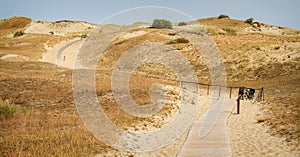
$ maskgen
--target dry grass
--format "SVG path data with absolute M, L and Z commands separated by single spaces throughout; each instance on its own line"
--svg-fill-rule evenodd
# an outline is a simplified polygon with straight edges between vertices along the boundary
M 111 149 L 95 139 L 85 128 L 81 122 L 75 111 L 71 112 L 56 113 L 50 112 L 51 113 L 42 112 L 35 108 L 32 114 L 23 113 L 7 120 L 1 122 L 1 150 L 0 152 L 1 156 L 49 156 L 47 155 L 56 156 L 88 156 L 107 151 L 104 149 Z
M 6 118 L 6 119 L 14 116 L 18 110 L 18 108 L 13 104 L 8 101 L 4 101 L 0 100 L 0 119 Z
M 0 20 L 0 38 L 4 37 L 8 34 L 14 33 L 18 30 L 22 30 L 32 22 L 33 21 L 29 18 L 25 17 L 19 17 L 15 16 L 8 19 L 4 19 Z
M 33 62 L 12 62 L 0 61 L 0 72 L 6 75 L 1 75 L 0 84 L 0 97 L 5 100 L 10 100 L 21 107 L 19 113 L 8 119 L 2 119 L 0 132 L 1 136 L 0 151 L 1 156 L 49 156 L 92 156 L 98 154 L 104 154 L 109 151 L 116 151 L 94 138 L 84 126 L 77 114 L 73 102 L 71 87 L 71 71 L 69 70 L 45 63 Z M 133 117 L 121 111 L 118 106 L 111 98 L 110 76 L 112 72 L 106 71 L 98 71 L 99 73 L 107 75 L 107 77 L 97 77 L 97 94 L 104 110 L 111 120 L 112 120 L 118 125 L 125 128 L 129 126 L 133 126 L 147 121 L 146 119 Z M 150 99 L 148 93 L 149 88 L 151 87 L 152 83 L 175 84 L 164 81 L 133 75 L 131 79 L 130 87 L 133 97 L 136 102 L 141 104 L 148 103 Z
M 62 41 L 73 38 L 71 37 L 66 37 L 50 35 L 34 34 L 27 34 L 21 37 L 9 39 L 0 39 L 0 52 L 7 54 L 16 54 L 30 57 L 31 58 L 37 60 L 42 58 L 42 53 L 46 53 L 45 46 L 46 45 L 52 47 L 56 44 Z
M 202 19 L 198 20 L 199 23 L 204 25 L 206 31 L 214 35 L 220 34 L 235 35 L 238 33 L 242 33 L 246 27 L 250 26 L 249 25 L 244 23 L 245 22 L 241 20 L 237 20 L 226 18 L 218 19 L 220 18 L 205 18 L 207 19 Z
M 71 38 L 77 37 L 76 34 L 69 34 L 71 35 L 65 37 L 61 36 L 41 34 L 25 34 L 19 37 L 13 37 L 14 33 L 21 30 L 24 31 L 28 25 L 30 25 L 32 21 L 31 19 L 24 17 L 15 17 L 14 15 L 14 17 L 7 19 L 0 20 L 0 52 L 3 54 L 14 54 L 26 56 L 30 57 L 32 59 L 37 60 L 42 58 L 42 53 L 46 53 L 45 46 L 47 46 L 52 47 L 58 43 L 64 40 L 73 39 Z M 88 32 L 81 32 L 79 33 L 85 34 Z
M 94 138 L 85 128 L 77 114 L 73 102 L 71 83 L 71 71 L 50 64 L 34 62 L 10 62 L 0 61 L 0 72 L 6 75 L 1 75 L 0 82 L 0 97 L 4 100 L 9 100 L 20 107 L 20 112 L 8 119 L 2 119 L 0 122 L 1 126 L 0 131 L 0 152 L 1 156 L 63 156 L 89 156 L 108 151 L 112 149 Z

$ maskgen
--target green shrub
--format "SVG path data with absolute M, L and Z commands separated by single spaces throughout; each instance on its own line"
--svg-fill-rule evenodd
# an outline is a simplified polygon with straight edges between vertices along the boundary
M 229 16 L 222 14 L 218 16 L 218 19 L 229 18 L 231 18 Z
M 177 25 L 180 26 L 184 26 L 188 24 L 185 22 L 181 22 Z
M 13 104 L 12 104 L 7 101 L 0 101 L 0 118 L 4 117 L 5 118 L 9 118 L 13 116 L 17 111 L 17 107 Z
M 178 38 L 174 40 L 178 43 L 188 43 L 190 41 L 184 38 Z
M 177 38 L 177 39 L 169 41 L 169 42 L 166 43 L 168 44 L 172 44 L 183 43 L 187 43 L 190 41 L 184 38 Z
M 18 30 L 20 31 L 15 32 L 13 37 L 18 37 L 24 35 L 26 33 L 22 30 Z
M 247 19 L 243 22 L 250 24 L 252 24 L 254 19 L 253 18 L 249 18 Z
M 173 27 L 171 22 L 167 20 L 163 19 L 154 19 L 151 27 L 154 28 L 161 28 L 172 29 L 172 27 Z

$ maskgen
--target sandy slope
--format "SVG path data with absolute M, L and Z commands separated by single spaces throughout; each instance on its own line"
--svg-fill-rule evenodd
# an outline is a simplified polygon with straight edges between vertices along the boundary
M 45 34 L 49 34 L 52 33 L 55 35 L 59 35 L 63 36 L 67 35 L 71 33 L 83 32 L 92 30 L 95 26 L 96 25 L 84 22 L 65 21 L 56 22 L 40 21 L 36 22 L 33 22 L 29 25 L 25 31 L 27 33 Z

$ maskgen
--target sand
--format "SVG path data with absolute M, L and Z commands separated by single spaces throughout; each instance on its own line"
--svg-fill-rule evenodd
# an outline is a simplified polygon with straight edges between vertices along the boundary
M 13 54 L 7 54 L 1 57 L 0 58 L 1 60 L 12 61 L 32 61 L 32 59 L 26 56 L 19 55 Z
M 262 113 L 259 109 L 260 104 L 253 104 L 248 101 L 241 101 L 241 108 L 239 116 L 236 113 L 236 108 L 234 108 L 233 112 L 228 120 L 228 129 L 231 145 L 232 152 L 233 156 L 276 156 L 284 156 L 293 157 L 300 156 L 300 150 L 290 150 L 294 148 L 289 147 L 283 138 L 272 136 L 268 131 L 268 127 L 262 124 L 257 122 L 257 115 Z
M 44 21 L 40 21 L 38 22 L 33 22 L 26 28 L 25 33 L 47 34 L 51 34 L 50 32 L 54 33 L 56 35 L 64 36 L 69 34 L 81 32 L 84 32 L 92 30 L 95 26 L 96 25 L 84 22 L 75 22 L 77 21 L 70 22 L 72 21 L 66 22 L 52 22 Z

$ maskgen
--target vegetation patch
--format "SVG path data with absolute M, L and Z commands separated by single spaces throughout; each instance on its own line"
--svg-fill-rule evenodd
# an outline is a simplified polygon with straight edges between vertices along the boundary
M 185 22 L 181 22 L 177 25 L 180 26 L 184 26 L 188 24 Z
M 171 44 L 184 43 L 189 43 L 189 40 L 188 40 L 184 38 L 177 38 L 177 39 L 169 41 L 168 43 L 167 41 L 167 44 Z
M 222 28 L 222 31 L 223 29 L 226 33 L 227 31 L 227 34 L 233 35 L 237 35 L 237 31 L 231 28 Z
M 18 110 L 16 106 L 14 105 L 16 104 L 13 104 L 7 101 L 2 101 L 1 99 L 0 104 L 0 119 L 5 118 L 9 118 L 14 116 Z
M 18 30 L 20 31 L 15 32 L 13 36 L 14 37 L 19 37 L 24 35 L 26 33 L 22 30 Z
M 253 18 L 249 18 L 247 19 L 243 22 L 250 24 L 252 24 L 254 20 Z

